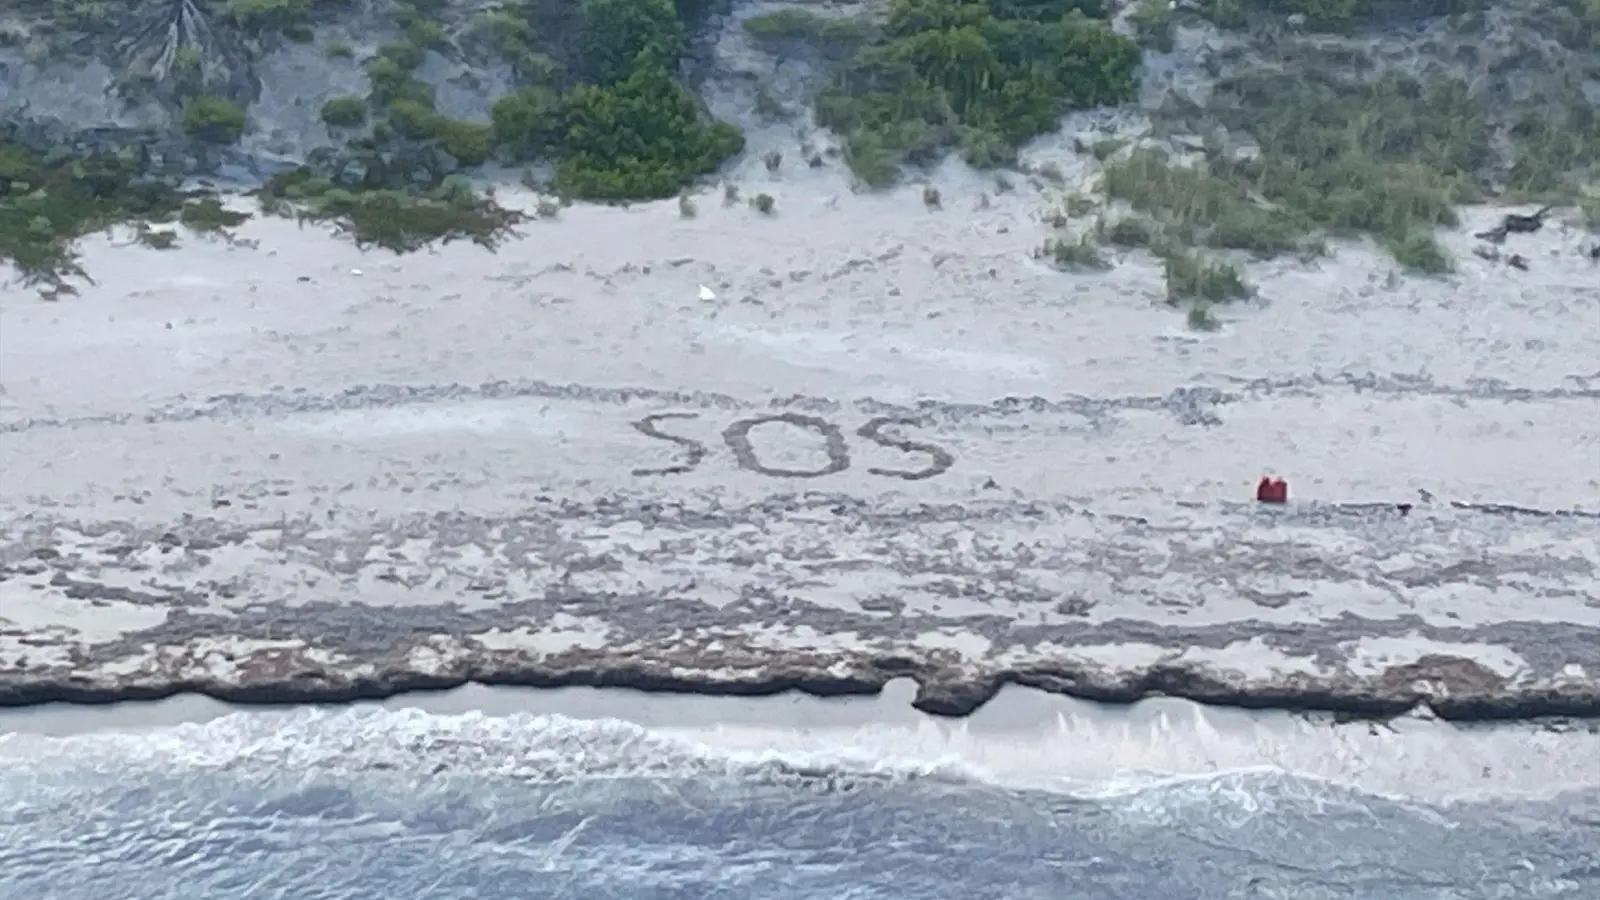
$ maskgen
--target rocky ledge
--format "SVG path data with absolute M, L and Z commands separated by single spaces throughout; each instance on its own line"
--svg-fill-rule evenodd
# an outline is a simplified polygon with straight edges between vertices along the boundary
M 0 606 L 12 621 L 0 637 L 0 703 L 108 702 L 194 692 L 249 704 L 339 701 L 478 683 L 538 686 L 587 685 L 750 696 L 797 690 L 823 695 L 874 693 L 898 676 L 919 681 L 918 708 L 938 715 L 968 715 L 1008 682 L 1111 703 L 1163 695 L 1231 705 L 1389 716 L 1425 703 L 1444 718 L 1475 719 L 1600 714 L 1600 610 L 1577 582 L 1591 577 L 1596 556 L 1573 556 L 1597 523 L 1526 510 L 1414 509 L 1191 510 L 1164 523 L 1065 506 L 1007 503 L 886 510 L 843 496 L 810 496 L 741 506 L 547 502 L 519 517 L 432 514 L 346 531 L 308 520 L 245 529 L 198 517 L 160 530 L 108 523 L 91 528 L 44 520 L 9 538 L 0 571 Z M 1563 566 L 1457 539 L 1460 535 L 1514 532 L 1567 549 Z M 1521 606 L 1525 620 L 1482 621 L 1489 605 Z M 1314 554 L 1312 544 L 1345 544 L 1344 554 Z

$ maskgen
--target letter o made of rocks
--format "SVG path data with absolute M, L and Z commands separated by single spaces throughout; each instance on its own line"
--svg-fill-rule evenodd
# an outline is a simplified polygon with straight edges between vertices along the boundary
M 783 413 L 755 417 L 737 421 L 724 430 L 723 435 L 725 442 L 734 454 L 740 467 L 771 477 L 798 478 L 817 478 L 845 471 L 851 466 L 845 436 L 836 425 L 819 417 L 795 413 Z M 770 423 L 783 423 L 820 433 L 825 441 L 825 449 L 829 462 L 823 468 L 811 471 L 768 467 L 762 463 L 749 439 L 749 432 L 757 426 Z

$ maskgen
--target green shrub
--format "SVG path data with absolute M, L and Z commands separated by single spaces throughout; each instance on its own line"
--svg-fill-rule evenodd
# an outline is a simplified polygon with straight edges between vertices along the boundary
M 419 67 L 425 59 L 425 50 L 417 45 L 409 42 L 390 42 L 379 46 L 375 59 L 387 60 L 400 70 L 409 73 Z
M 502 96 L 495 101 L 491 111 L 492 130 L 495 142 L 506 149 L 508 155 L 515 160 L 528 160 L 548 155 L 554 151 L 561 138 L 563 109 L 561 99 L 553 89 L 539 86 L 521 88 Z
M 73 244 L 86 233 L 119 223 L 168 222 L 184 207 L 184 194 L 165 182 L 143 178 L 132 160 L 112 154 L 76 155 L 62 152 L 46 157 L 17 145 L 0 143 L 0 262 L 13 264 L 26 285 L 43 284 L 63 289 L 65 277 L 84 274 L 78 263 Z
M 1163 268 L 1169 302 L 1175 305 L 1184 301 L 1200 301 L 1211 304 L 1249 298 L 1253 293 L 1240 272 L 1231 265 L 1203 260 L 1186 251 L 1172 250 L 1163 258 Z
M 205 233 L 220 233 L 239 226 L 250 219 L 250 214 L 231 210 L 224 206 L 221 201 L 213 197 L 203 197 L 185 203 L 179 213 L 178 218 L 183 225 L 195 231 Z
M 644 56 L 645 65 L 662 68 L 675 67 L 685 39 L 684 29 L 672 0 L 583 0 L 579 6 L 582 32 L 582 49 L 585 66 L 591 79 L 602 86 L 617 84 L 628 78 Z
M 1055 19 L 1001 18 L 982 0 L 894 0 L 883 35 L 846 62 L 814 100 L 819 123 L 845 136 L 848 145 L 866 142 L 866 152 L 848 156 L 869 162 L 872 171 L 855 170 L 862 180 L 874 185 L 885 181 L 884 155 L 900 162 L 929 163 L 957 145 L 974 166 L 1008 164 L 1021 143 L 1057 128 L 1067 110 L 1124 102 L 1134 95 L 1139 52 L 1132 42 L 1114 33 L 1106 22 L 1088 19 L 1075 10 Z
M 1109 269 L 1110 265 L 1091 236 L 1085 235 L 1076 240 L 1054 239 L 1046 243 L 1044 250 L 1057 266 L 1070 270 L 1102 270 Z
M 1314 70 L 1293 73 L 1257 72 L 1220 80 L 1205 114 L 1230 132 L 1253 135 L 1260 148 L 1258 158 L 1235 157 L 1216 147 L 1193 166 L 1175 166 L 1160 152 L 1140 151 L 1106 169 L 1107 192 L 1160 221 L 1166 234 L 1177 242 L 1250 251 L 1260 256 L 1318 251 L 1321 235 L 1375 235 L 1392 247 L 1403 245 L 1413 233 L 1456 224 L 1456 204 L 1475 197 L 1474 177 L 1490 161 L 1486 127 L 1479 105 L 1462 81 L 1443 79 L 1425 83 L 1406 75 L 1388 74 L 1374 80 L 1344 79 Z
M 362 97 L 346 96 L 329 99 L 321 108 L 320 115 L 323 122 L 331 127 L 346 128 L 356 128 L 364 124 L 367 117 L 367 103 Z
M 421 140 L 434 137 L 440 117 L 434 110 L 431 104 L 426 104 L 410 98 L 403 98 L 392 101 L 386 108 L 386 122 L 400 136 L 414 140 Z
M 424 50 L 442 47 L 448 43 L 444 28 L 436 22 L 425 20 L 418 20 L 405 25 L 404 29 L 408 42 L 414 47 Z
M 576 198 L 605 200 L 652 199 L 674 196 L 695 178 L 715 171 L 725 159 L 743 150 L 744 140 L 738 130 L 726 123 L 702 123 L 699 104 L 664 68 L 648 64 L 645 54 L 629 78 L 613 86 L 581 85 L 564 97 L 562 116 L 564 126 L 556 182 L 562 193 Z
M 203 60 L 199 52 L 189 45 L 178 46 L 173 53 L 170 68 L 172 76 L 183 89 L 193 89 L 199 86 L 203 78 Z
M 1147 219 L 1136 216 L 1130 216 L 1118 220 L 1107 229 L 1106 240 L 1113 245 L 1134 248 L 1149 248 L 1155 244 L 1157 234 L 1155 226 Z
M 1454 270 L 1454 260 L 1439 244 L 1431 232 L 1418 230 L 1387 242 L 1387 247 L 1397 262 L 1408 271 L 1431 275 L 1446 274 Z
M 488 125 L 438 116 L 432 124 L 431 136 L 439 140 L 441 146 L 463 166 L 478 166 L 487 161 L 494 149 L 494 135 L 492 127 Z
M 260 30 L 280 30 L 294 25 L 303 24 L 310 10 L 310 0 L 227 0 L 227 13 L 243 27 Z
M 394 189 L 354 190 L 340 187 L 306 167 L 271 178 L 259 193 L 264 208 L 303 219 L 333 222 L 361 247 L 380 246 L 398 254 L 412 252 L 435 243 L 466 239 L 492 250 L 526 218 L 524 214 L 498 206 L 492 199 L 478 195 L 463 178 L 449 177 L 430 190 L 418 191 Z
M 1141 46 L 1151 47 L 1161 52 L 1171 52 L 1174 45 L 1174 30 L 1172 0 L 1138 0 L 1129 19 L 1134 27 L 1138 41 Z
M 1143 149 L 1105 169 L 1105 187 L 1109 197 L 1124 201 L 1161 222 L 1169 236 L 1180 243 L 1249 250 L 1265 257 L 1296 250 L 1303 245 L 1310 224 L 1290 211 L 1252 201 L 1249 186 L 1243 181 L 1217 175 L 1210 168 L 1173 165 L 1162 152 Z
M 231 144 L 237 142 L 245 129 L 246 118 L 243 110 L 226 98 L 212 95 L 202 95 L 189 98 L 184 102 L 181 114 L 181 126 L 184 132 L 195 139 L 217 144 Z
M 770 43 L 809 43 L 821 46 L 854 46 L 866 42 L 872 35 L 872 26 L 863 18 L 845 18 L 822 15 L 801 9 L 789 8 L 756 15 L 744 20 L 743 29 L 754 39 Z

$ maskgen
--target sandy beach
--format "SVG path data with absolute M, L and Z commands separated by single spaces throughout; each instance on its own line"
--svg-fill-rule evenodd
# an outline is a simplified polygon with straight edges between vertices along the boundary
M 1222 703 L 1394 714 L 1421 702 L 1454 719 L 1600 711 L 1600 520 L 1571 512 L 1600 509 L 1600 319 L 1582 232 L 1557 224 L 1525 239 L 1529 273 L 1471 256 L 1469 233 L 1498 212 L 1470 209 L 1460 233 L 1443 236 L 1461 264 L 1449 279 L 1399 278 L 1387 259 L 1350 245 L 1316 262 L 1252 265 L 1259 300 L 1222 310 L 1223 330 L 1195 334 L 1164 304 L 1159 268 L 1133 253 L 1106 274 L 1068 275 L 1034 260 L 1055 189 L 1031 184 L 982 200 L 991 183 L 955 169 L 940 175 L 945 209 L 925 209 L 918 190 L 853 197 L 834 176 L 793 168 L 744 180 L 778 199 L 774 217 L 706 191 L 692 219 L 671 203 L 566 210 L 493 253 L 457 244 L 399 259 L 276 218 L 251 222 L 230 242 L 187 238 L 176 252 L 129 246 L 124 234 L 86 242 L 82 294 L 49 304 L 13 281 L 0 303 L 0 700 L 8 704 L 162 696 L 187 689 L 239 701 L 342 700 L 463 684 L 616 685 L 717 693 L 867 693 L 909 675 L 923 711 L 970 714 L 1008 680 L 1102 701 L 1166 694 Z M 1293 503 L 1277 510 L 1249 502 L 1264 471 L 1289 478 Z

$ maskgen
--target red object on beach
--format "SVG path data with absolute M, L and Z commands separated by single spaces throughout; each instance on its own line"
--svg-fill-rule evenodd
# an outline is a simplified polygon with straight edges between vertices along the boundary
M 1264 475 L 1258 484 L 1256 498 L 1258 502 L 1267 503 L 1287 503 L 1287 484 L 1280 478 L 1274 478 Z
M 1274 478 L 1272 482 L 1273 496 L 1273 502 L 1280 503 L 1286 503 L 1288 499 L 1288 487 L 1286 481 L 1281 478 Z

